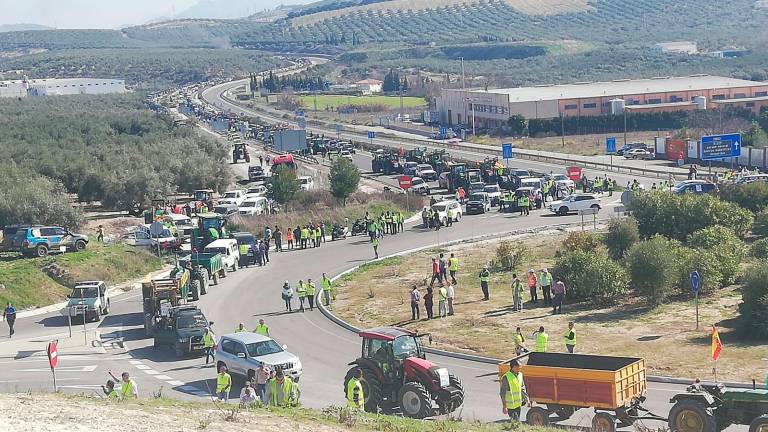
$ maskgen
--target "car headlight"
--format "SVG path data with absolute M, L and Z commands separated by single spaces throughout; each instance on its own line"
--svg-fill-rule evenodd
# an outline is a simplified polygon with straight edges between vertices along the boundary
M 181 337 L 183 338 L 179 338 L 178 341 L 180 343 L 184 343 L 189 342 L 190 338 L 188 337 Z

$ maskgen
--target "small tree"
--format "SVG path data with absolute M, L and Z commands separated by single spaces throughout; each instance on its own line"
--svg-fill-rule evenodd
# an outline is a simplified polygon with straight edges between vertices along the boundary
M 744 284 L 742 294 L 743 303 L 739 304 L 739 309 L 741 316 L 741 330 L 743 335 L 753 338 L 763 338 L 768 337 L 768 264 L 764 261 L 759 264 L 752 267 L 747 273 L 744 279 Z
M 563 242 L 562 245 L 566 252 L 574 251 L 593 252 L 602 247 L 602 242 L 599 234 L 577 231 L 569 234 Z
M 766 209 L 757 214 L 755 217 L 752 229 L 753 234 L 764 237 L 768 237 L 768 209 Z
M 522 135 L 528 126 L 528 120 L 524 116 L 519 114 L 515 114 L 508 118 L 508 125 L 512 131 L 512 133 L 518 136 Z
M 680 243 L 657 235 L 646 241 L 635 244 L 626 254 L 626 264 L 633 288 L 646 298 L 649 304 L 656 306 L 661 305 L 674 286 L 679 282 L 679 266 L 678 262 Z
M 526 245 L 522 243 L 506 240 L 501 242 L 500 242 L 496 249 L 496 257 L 493 263 L 493 268 L 498 271 L 514 271 L 518 269 L 529 254 L 529 251 Z
M 611 302 L 628 292 L 629 279 L 624 268 L 610 258 L 604 247 L 593 251 L 576 250 L 567 252 L 558 258 L 553 271 L 554 276 L 563 280 L 568 290 L 570 296 L 602 304 Z
M 295 171 L 284 166 L 280 166 L 271 176 L 270 181 L 272 197 L 287 209 L 289 204 L 297 195 L 300 191 L 301 187 L 298 181 Z
M 751 245 L 750 250 L 750 255 L 756 258 L 761 259 L 768 259 L 768 238 L 764 238 L 756 241 Z
M 715 268 L 721 275 L 721 279 L 717 279 L 717 285 L 727 286 L 735 282 L 740 266 L 745 254 L 745 250 L 744 245 L 729 228 L 719 226 L 715 226 L 694 232 L 688 239 L 688 246 L 702 252 L 710 252 L 714 257 L 713 262 L 717 263 Z
M 345 158 L 338 157 L 334 162 L 331 168 L 329 176 L 331 193 L 345 205 L 348 197 L 357 190 L 360 180 L 360 171 L 352 162 Z
M 610 221 L 607 233 L 604 235 L 603 240 L 613 258 L 618 259 L 622 258 L 629 249 L 636 243 L 640 241 L 640 235 L 637 222 L 633 217 L 621 219 L 614 219 Z

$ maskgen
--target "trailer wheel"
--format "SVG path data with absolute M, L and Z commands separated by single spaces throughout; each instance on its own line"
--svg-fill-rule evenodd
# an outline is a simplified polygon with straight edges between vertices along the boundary
M 750 424 L 749 428 L 749 432 L 768 432 L 768 415 L 763 415 L 754 419 Z
M 684 399 L 677 402 L 670 410 L 668 423 L 669 427 L 672 432 L 717 432 L 717 427 L 716 420 L 712 411 L 697 401 Z
M 531 426 L 546 426 L 550 424 L 549 417 L 549 411 L 543 408 L 538 406 L 534 406 L 528 410 L 526 417 L 526 423 Z
M 616 418 L 611 414 L 604 412 L 596 412 L 592 420 L 592 432 L 616 432 Z

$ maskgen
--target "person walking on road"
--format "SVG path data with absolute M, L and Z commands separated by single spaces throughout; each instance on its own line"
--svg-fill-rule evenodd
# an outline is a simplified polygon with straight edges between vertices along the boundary
M 483 268 L 479 275 L 482 293 L 483 293 L 483 300 L 488 302 L 489 298 L 489 289 L 490 273 L 486 264 Z
M 275 252 L 283 252 L 282 244 L 283 236 L 282 230 L 276 225 L 274 228 L 273 234 L 273 238 L 275 242 Z
M 531 297 L 531 304 L 536 304 L 538 301 L 537 288 L 538 280 L 534 270 L 530 269 L 528 273 L 528 277 L 527 282 Z
M 574 353 L 575 349 L 576 342 L 575 325 L 573 321 L 568 322 L 568 329 L 564 335 L 565 339 L 565 343 L 568 353 Z
M 353 377 L 348 381 L 346 391 L 347 407 L 355 409 L 363 410 L 365 402 L 364 392 L 362 384 L 363 376 L 363 372 L 362 368 L 358 368 Z
M 256 333 L 264 336 L 269 337 L 269 328 L 265 323 L 264 319 L 260 319 L 259 322 L 258 326 L 254 329 L 254 333 Z
M 454 315 L 454 303 L 455 291 L 454 286 L 450 283 L 448 283 L 448 285 L 446 289 L 447 293 L 447 314 L 450 316 Z
M 516 355 L 520 355 L 529 352 L 525 345 L 525 339 L 522 332 L 520 327 L 517 327 L 514 335 L 513 336 L 513 340 L 515 347 L 515 351 Z
M 289 227 L 286 231 L 286 236 L 287 246 L 289 250 L 293 250 L 294 246 L 294 234 L 293 229 Z
M 442 274 L 440 270 L 440 264 L 438 260 L 434 257 L 432 257 L 432 277 L 430 282 L 430 286 L 434 286 L 435 280 L 436 280 L 441 283 L 443 282 L 442 278 Z
M 431 286 L 427 287 L 427 292 L 424 296 L 424 304 L 427 315 L 428 320 L 433 318 L 433 290 Z
M 411 307 L 412 317 L 412 322 L 420 318 L 420 305 L 421 295 L 416 285 L 413 285 L 410 294 Z
M 523 283 L 519 279 L 516 274 L 512 274 L 513 280 L 511 285 L 513 293 L 513 311 L 517 311 L 522 312 L 523 308 L 523 303 L 522 299 L 524 291 Z
M 374 251 L 375 256 L 375 260 L 379 258 L 378 250 L 379 244 L 379 237 L 377 236 L 375 236 L 371 241 L 372 246 Z
M 524 384 L 523 375 L 520 371 L 520 363 L 514 359 L 509 361 L 510 370 L 503 375 L 500 381 L 500 396 L 503 408 L 503 413 L 508 415 L 514 427 L 520 423 L 520 414 L 521 408 L 525 403 L 527 398 L 526 389 Z
M 300 305 L 300 311 L 303 312 L 305 311 L 304 307 L 304 303 L 307 296 L 307 290 L 303 280 L 299 280 L 296 290 L 299 299 Z
M 269 262 L 269 258 L 268 254 L 269 252 L 269 248 L 265 242 L 261 240 L 260 240 L 258 245 L 260 252 L 263 257 L 263 264 L 266 266 Z
M 566 293 L 566 288 L 564 283 L 559 277 L 553 288 L 554 299 L 553 300 L 553 314 L 557 313 L 558 314 L 562 314 L 562 306 L 564 302 Z
M 456 274 L 458 270 L 458 258 L 456 258 L 454 253 L 451 253 L 449 260 L 449 268 L 448 268 L 451 279 L 451 283 L 455 285 L 457 282 L 456 278 Z
M 227 367 L 223 364 L 218 368 L 218 373 L 216 379 L 216 394 L 219 401 L 227 402 L 231 388 L 232 380 L 230 375 L 227 371 Z
M 444 255 L 444 253 L 440 253 L 439 256 L 439 267 L 441 279 L 441 281 L 447 281 L 448 262 Z
M 265 362 L 261 362 L 259 366 L 256 370 L 254 379 L 255 379 L 256 388 L 258 396 L 262 403 L 266 405 L 268 401 L 266 397 L 266 389 L 267 383 L 270 377 L 270 368 Z
M 325 273 L 322 273 L 321 282 L 321 288 L 324 300 L 324 304 L 327 308 L 330 304 L 331 298 L 332 296 L 335 301 L 335 295 L 333 295 L 333 288 L 332 281 L 327 277 Z
M 138 387 L 135 382 L 130 376 L 128 372 L 123 372 L 121 375 L 121 379 L 117 379 L 110 369 L 108 373 L 112 379 L 116 382 L 120 382 L 121 386 L 120 395 L 122 400 L 129 399 L 138 399 Z
M 310 312 L 314 310 L 314 305 L 316 293 L 316 287 L 314 283 L 313 284 L 312 279 L 308 279 L 306 284 L 305 285 L 307 300 L 309 304 L 310 308 Z
M 542 291 L 544 304 L 547 306 L 551 306 L 552 300 L 551 294 L 552 280 L 552 276 L 549 272 L 547 268 L 542 268 L 541 273 L 538 279 Z
M 9 327 L 9 338 L 12 338 L 15 333 L 14 327 L 16 318 L 17 311 L 13 306 L 11 302 L 8 301 L 3 313 L 3 318 L 7 323 Z
M 534 352 L 547 352 L 548 348 L 548 335 L 545 331 L 544 327 L 540 326 L 538 330 L 533 333 L 533 337 L 535 338 L 535 347 Z
M 443 318 L 447 316 L 447 290 L 444 286 L 440 286 L 438 291 L 439 301 L 438 308 L 440 317 Z
M 282 290 L 281 296 L 285 303 L 286 311 L 292 312 L 292 305 L 291 303 L 293 295 L 293 290 L 290 285 L 288 281 L 285 281 L 283 285 Z
M 215 359 L 214 354 L 214 349 L 216 342 L 215 335 L 209 327 L 204 330 L 203 341 L 205 352 L 205 364 L 208 365 L 209 363 L 209 359 Z

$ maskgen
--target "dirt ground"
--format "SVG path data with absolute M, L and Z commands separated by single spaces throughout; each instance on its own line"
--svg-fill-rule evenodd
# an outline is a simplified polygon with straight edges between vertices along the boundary
M 652 310 L 638 299 L 630 298 L 610 307 L 594 308 L 585 303 L 573 304 L 567 300 L 563 314 L 553 315 L 551 308 L 544 306 L 539 291 L 539 304 L 532 305 L 527 287 L 524 296 L 523 312 L 512 311 L 511 273 L 492 273 L 490 302 L 483 302 L 477 273 L 494 257 L 498 239 L 469 245 L 465 244 L 438 250 L 429 250 L 372 264 L 340 281 L 338 298 L 332 306 L 333 311 L 355 326 L 363 328 L 381 325 L 398 325 L 433 333 L 433 347 L 505 359 L 514 356 L 512 337 L 516 327 L 521 327 L 528 347 L 533 348 L 532 332 L 543 325 L 549 335 L 549 351 L 565 352 L 564 335 L 569 321 L 575 321 L 577 333 L 577 352 L 606 355 L 644 357 L 650 374 L 688 378 L 713 379 L 713 363 L 710 357 L 710 324 L 717 323 L 725 348 L 717 365 L 717 377 L 722 380 L 749 382 L 753 379 L 763 382 L 768 371 L 768 352 L 764 344 L 741 340 L 736 336 L 735 327 L 741 295 L 736 287 L 722 290 L 715 296 L 700 299 L 700 327 L 696 330 L 694 299 L 682 299 Z M 443 251 L 447 258 L 453 251 L 459 259 L 454 316 L 427 320 L 422 301 L 420 321 L 411 321 L 409 294 L 410 287 L 415 284 L 424 295 L 431 271 L 431 257 Z M 516 237 L 509 240 L 525 242 L 531 252 L 520 269 L 552 267 L 555 254 L 566 234 L 551 233 L 547 235 Z M 434 309 L 438 315 L 436 283 Z

